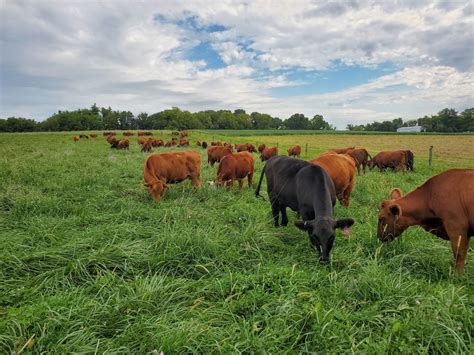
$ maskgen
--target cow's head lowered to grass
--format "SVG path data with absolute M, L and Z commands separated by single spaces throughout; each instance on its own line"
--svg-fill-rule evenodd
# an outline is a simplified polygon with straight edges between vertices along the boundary
M 329 255 L 335 239 L 336 229 L 341 229 L 343 235 L 348 235 L 350 226 L 354 224 L 354 220 L 350 218 L 337 220 L 330 217 L 325 217 L 323 218 L 318 218 L 308 221 L 304 221 L 298 220 L 294 222 L 299 229 L 307 231 L 313 247 L 320 255 L 320 260 L 323 264 L 329 262 Z
M 397 199 L 402 198 L 402 193 L 400 189 L 397 188 L 391 191 L 390 200 L 386 200 L 381 203 L 379 214 L 377 232 L 377 236 L 379 240 L 384 241 L 391 241 L 400 235 L 407 228 L 407 224 L 404 223 L 404 219 L 402 216 L 402 207 L 397 203 Z

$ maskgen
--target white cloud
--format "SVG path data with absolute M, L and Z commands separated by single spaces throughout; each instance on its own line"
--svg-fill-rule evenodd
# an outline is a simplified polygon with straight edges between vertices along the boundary
M 389 119 L 400 116 L 407 118 L 433 113 L 446 106 L 462 109 L 473 104 L 474 67 L 472 2 L 468 1 L 447 3 L 350 1 L 313 3 L 308 1 L 275 2 L 263 1 L 210 3 L 202 0 L 188 3 L 163 1 L 153 2 L 107 1 L 103 2 L 29 1 L 4 1 L 0 6 L 0 44 L 1 56 L 0 116 L 26 116 L 43 119 L 58 109 L 72 109 L 88 106 L 93 103 L 114 108 L 153 112 L 173 106 L 194 110 L 206 109 L 241 108 L 266 112 L 284 118 L 295 112 L 309 114 L 322 113 L 341 128 L 350 122 Z M 302 81 L 289 79 L 276 69 L 311 70 L 332 68 L 335 61 L 348 64 L 374 67 L 383 63 L 393 63 L 399 70 L 367 83 L 333 93 L 276 98 L 270 93 L 272 88 L 302 85 Z M 190 61 L 186 56 L 188 49 L 207 41 L 220 56 L 226 67 L 217 69 L 208 68 L 204 59 Z M 224 26 L 224 31 L 206 32 L 205 27 L 218 24 Z

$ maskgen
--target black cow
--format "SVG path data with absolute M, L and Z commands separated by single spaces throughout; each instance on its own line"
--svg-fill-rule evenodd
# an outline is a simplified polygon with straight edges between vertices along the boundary
M 406 157 L 406 162 L 407 170 L 412 171 L 414 171 L 414 155 L 412 151 L 408 150 L 405 151 Z
M 312 247 L 318 252 L 321 262 L 325 263 L 329 261 L 329 255 L 335 239 L 335 229 L 342 228 L 343 234 L 347 234 L 350 226 L 354 223 L 354 219 L 343 219 L 337 220 L 333 218 L 333 209 L 336 201 L 335 190 L 332 180 L 323 168 L 299 159 L 295 159 L 283 156 L 271 157 L 263 169 L 256 192 L 258 198 L 264 174 L 267 180 L 267 189 L 270 200 L 275 227 L 279 227 L 279 212 L 282 216 L 281 224 L 285 227 L 288 223 L 286 208 L 288 207 L 299 213 L 302 219 L 294 222 L 297 227 L 308 232 Z

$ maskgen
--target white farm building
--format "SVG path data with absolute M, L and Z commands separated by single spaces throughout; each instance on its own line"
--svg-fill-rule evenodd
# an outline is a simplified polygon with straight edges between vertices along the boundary
M 417 126 L 405 127 L 401 127 L 397 129 L 397 132 L 401 133 L 405 133 L 420 132 L 424 131 L 423 127 L 421 126 L 415 125 Z

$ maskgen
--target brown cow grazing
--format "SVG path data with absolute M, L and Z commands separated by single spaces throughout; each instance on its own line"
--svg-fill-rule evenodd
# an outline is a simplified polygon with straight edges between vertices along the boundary
M 186 131 L 180 131 L 179 133 L 179 137 L 182 138 L 184 138 L 188 136 L 188 132 Z
M 141 151 L 144 152 L 150 152 L 152 149 L 153 145 L 153 141 L 152 139 L 148 139 L 145 144 L 142 145 Z
M 347 208 L 349 206 L 351 194 L 354 186 L 355 178 L 355 163 L 351 157 L 342 154 L 326 153 L 308 162 L 321 166 L 326 171 L 333 181 L 335 188 L 337 198 L 343 206 Z
M 406 155 L 405 151 L 385 151 L 379 153 L 371 159 L 368 163 L 369 168 L 372 169 L 375 167 L 379 168 L 380 172 L 388 168 L 396 171 L 400 170 L 405 171 L 407 163 L 406 162 Z
M 93 138 L 97 138 L 97 134 L 90 134 L 90 137 Z
M 222 146 L 227 147 L 231 149 L 232 152 L 234 148 L 234 146 L 230 143 L 224 142 Z
M 213 167 L 216 162 L 220 162 L 224 156 L 232 154 L 232 150 L 228 147 L 218 146 L 210 146 L 207 148 L 208 158 L 208 163 Z
M 123 132 L 123 135 L 126 136 L 132 136 L 135 134 L 133 132 L 129 131 L 125 132 Z
M 222 146 L 223 144 L 219 141 L 213 141 L 212 143 L 211 141 L 211 146 Z
M 201 145 L 201 146 L 203 149 L 207 149 L 208 145 L 209 144 L 205 141 L 203 141 Z
M 356 164 L 358 175 L 360 175 L 361 166 L 364 174 L 365 174 L 367 165 L 370 157 L 371 160 L 372 158 L 366 149 L 351 149 L 346 152 L 347 155 L 351 156 L 354 160 Z
M 246 151 L 235 153 L 223 157 L 218 168 L 216 182 L 218 186 L 226 185 L 228 191 L 232 188 L 234 180 L 238 180 L 239 184 L 239 191 L 243 188 L 243 180 L 246 176 L 248 180 L 248 186 L 251 187 L 254 170 L 254 161 L 252 155 Z
M 200 175 L 201 155 L 193 151 L 181 151 L 183 152 L 163 153 L 150 155 L 147 159 L 144 166 L 144 184 L 148 189 L 154 199 L 159 202 L 166 188 L 168 183 L 177 183 L 189 179 L 195 187 L 201 187 Z
M 263 151 L 266 147 L 266 145 L 265 144 L 261 144 L 259 145 L 258 146 L 258 152 L 260 153 L 264 152 Z
M 278 154 L 278 149 L 277 147 L 273 147 L 267 148 L 266 146 L 262 152 L 260 158 L 262 162 L 270 159 L 271 157 L 279 155 Z
M 201 142 L 200 141 L 196 141 L 196 146 L 202 147 L 201 146 Z
M 254 145 L 249 143 L 247 145 L 247 151 L 251 153 L 256 153 L 257 151 Z
M 79 138 L 88 139 L 89 139 L 89 136 L 84 134 L 80 134 L 79 137 Z
M 237 152 L 247 151 L 247 144 L 235 144 L 235 148 Z
M 180 147 L 185 146 L 189 146 L 189 141 L 185 138 L 181 138 L 179 142 L 179 145 Z
M 288 149 L 288 156 L 298 157 L 299 159 L 301 152 L 301 147 L 300 145 L 296 145 L 289 148 Z
M 399 189 L 394 189 L 391 193 L 390 199 L 381 203 L 378 222 L 377 236 L 382 241 L 391 241 L 397 237 L 410 226 L 418 225 L 427 231 L 445 240 L 450 240 L 457 273 L 463 273 L 465 260 L 469 246 L 470 237 L 474 235 L 474 169 L 451 169 L 430 178 L 421 186 L 404 196 Z
M 107 136 L 111 135 L 114 136 L 117 134 L 114 132 L 106 131 L 108 132 L 103 132 L 103 136 L 107 137 Z
M 150 136 L 154 134 L 150 131 L 138 131 L 137 134 L 139 136 Z
M 157 147 L 164 146 L 164 144 L 163 140 L 159 139 L 154 139 L 150 138 L 153 147 Z
M 129 141 L 128 139 L 116 140 L 114 137 L 113 140 L 111 144 L 111 148 L 116 149 L 129 149 Z
M 113 141 L 116 141 L 115 137 L 113 136 L 115 135 L 110 134 L 112 135 L 108 135 L 106 138 L 107 142 L 110 144 L 112 144 Z
M 77 136 L 73 136 L 73 141 L 76 142 L 80 140 L 81 139 Z
M 149 140 L 149 138 L 139 138 L 138 140 L 137 138 L 137 142 L 139 145 L 143 145 L 146 144 Z
M 343 154 L 347 153 L 347 151 L 355 149 L 355 147 L 349 147 L 347 148 L 338 148 L 329 150 L 329 152 L 333 152 L 339 154 Z

